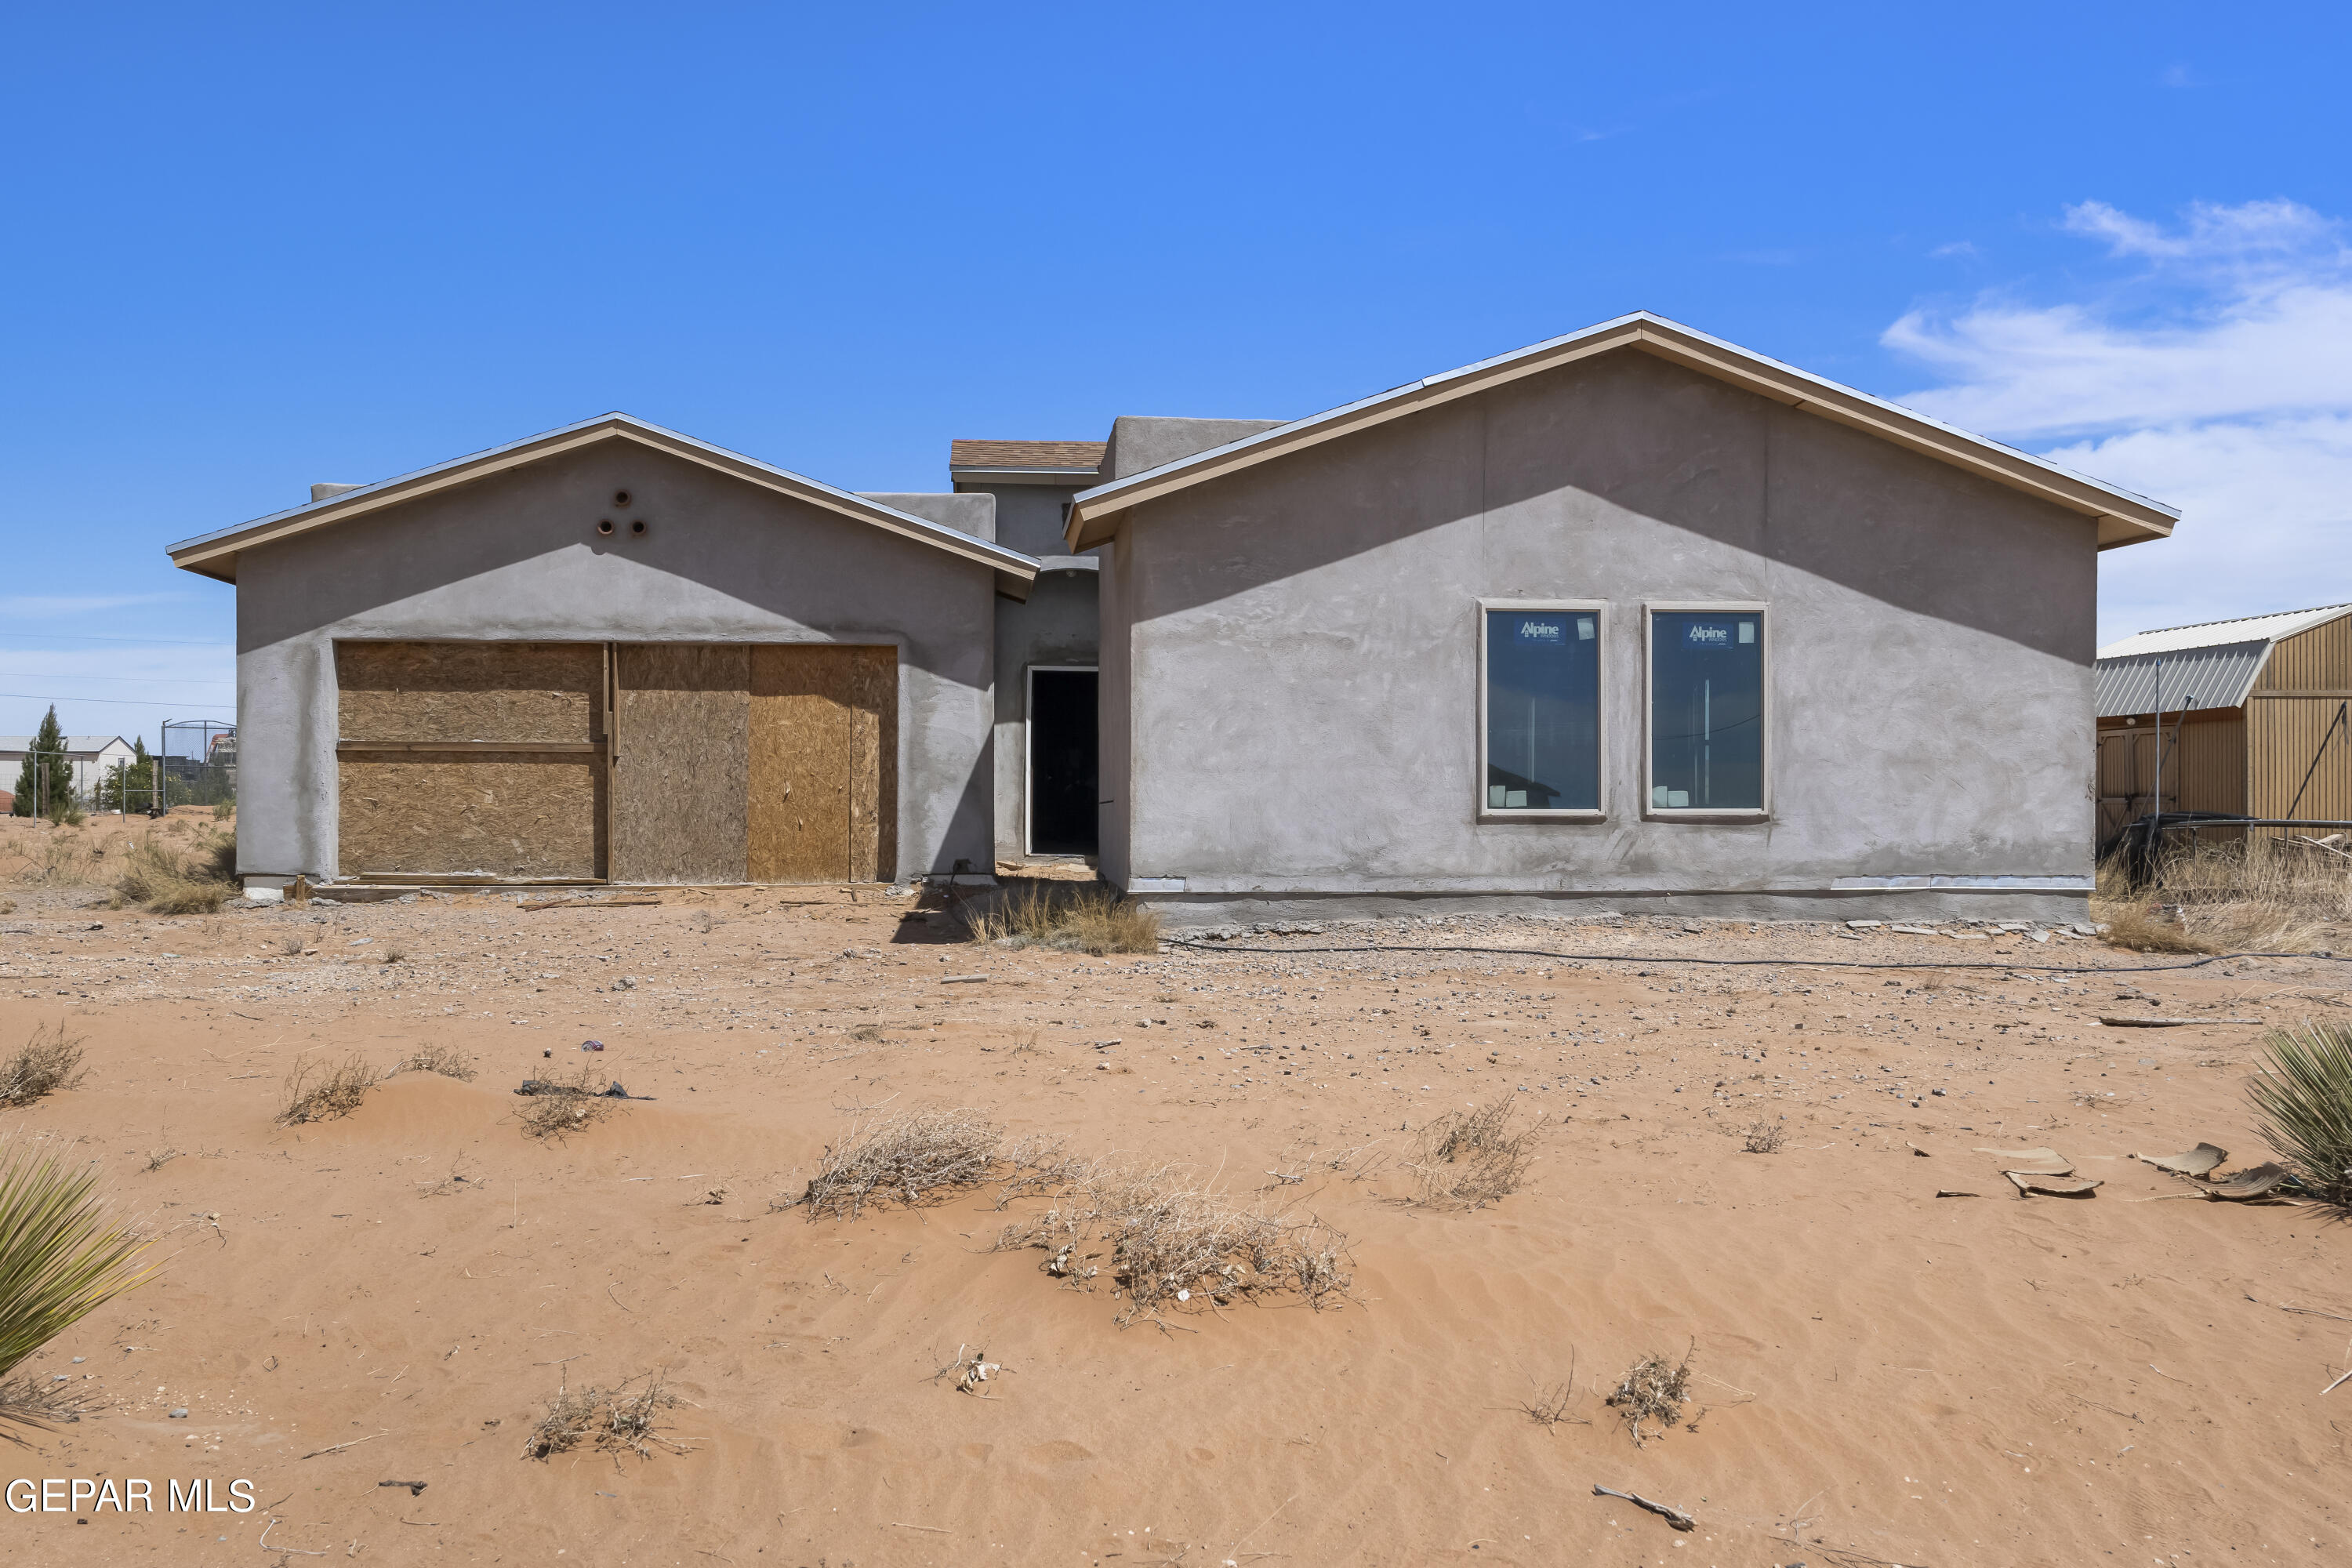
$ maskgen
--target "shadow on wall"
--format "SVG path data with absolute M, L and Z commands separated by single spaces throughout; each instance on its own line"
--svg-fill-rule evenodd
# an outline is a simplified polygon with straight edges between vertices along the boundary
M 2087 668 L 2095 655 L 2095 521 L 1883 440 L 1631 350 L 1573 364 L 1306 450 L 1141 508 L 1141 526 L 1186 531 L 1185 546 L 1155 548 L 1142 597 L 1155 616 L 1200 607 L 1443 526 L 1533 504 L 1532 522 L 1514 528 L 1514 542 L 1551 531 L 1544 575 L 1558 584 L 1575 582 L 1615 510 L 1628 511 L 1819 577 L 1899 608 L 1974 629 Z M 1971 569 L 1982 551 L 2000 561 L 2044 565 L 2032 580 Z M 1583 574 L 1620 581 L 1621 567 Z

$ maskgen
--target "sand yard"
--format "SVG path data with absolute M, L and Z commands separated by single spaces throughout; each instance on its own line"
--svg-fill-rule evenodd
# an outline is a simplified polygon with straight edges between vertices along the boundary
M 2325 959 L 2147 959 L 2076 938 L 1954 937 L 1659 921 L 1459 920 L 1268 933 L 1133 957 L 975 947 L 946 918 L 866 887 L 674 893 L 653 904 L 533 909 L 479 894 L 168 919 L 108 909 L 94 887 L 16 888 L 0 927 L 0 1046 L 62 1023 L 86 1048 L 81 1085 L 0 1117 L 8 1137 L 75 1144 L 159 1237 L 160 1276 L 48 1346 L 29 1369 L 85 1392 L 88 1415 L 8 1452 L 9 1477 L 153 1480 L 154 1512 L 13 1513 L 0 1521 L 12 1561 L 62 1563 L 296 1562 L 872 1564 L 2032 1564 L 2341 1562 L 2352 1386 L 2320 1393 L 2352 1360 L 2352 1286 L 2341 1231 L 2307 1206 L 2211 1203 L 2134 1157 L 2213 1142 L 2256 1163 L 2242 1081 L 2261 1026 L 2341 1014 L 2341 966 Z M 1108 1266 L 995 1242 L 1052 1204 L 985 1184 L 921 1207 L 878 1202 L 843 1220 L 789 1204 L 854 1122 L 945 1107 L 1340 1232 L 1346 1288 L 1315 1310 L 1295 1292 L 1192 1297 L 1139 1316 Z M 1413 1164 L 1433 1121 L 1503 1101 L 1533 1141 L 1523 1184 L 1481 1205 L 1434 1200 Z M 667 1391 L 645 1450 L 524 1451 L 559 1389 L 652 1387 Z M 475 1073 L 393 1072 L 348 1116 L 280 1126 L 289 1074 L 359 1056 L 375 1076 L 436 1047 Z M 587 1068 L 635 1096 L 565 1137 L 526 1137 L 517 1085 Z M 1647 1353 L 1689 1365 L 1684 1414 L 1639 1444 L 1603 1394 Z M 2089 1198 L 2018 1197 L 1992 1152 L 2042 1146 L 2103 1184 Z M 167 1512 L 165 1479 L 251 1481 L 252 1511 Z M 1595 1484 L 1687 1510 L 1687 1533 Z M 2101 1025 L 2130 1014 L 2200 1020 L 2164 1029 Z

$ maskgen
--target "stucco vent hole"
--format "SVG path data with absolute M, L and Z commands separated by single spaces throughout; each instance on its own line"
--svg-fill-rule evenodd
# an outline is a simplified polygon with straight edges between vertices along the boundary
M 609 518 L 599 521 L 597 525 L 597 531 L 602 535 L 611 535 L 614 530 L 614 524 Z
M 614 493 L 614 506 L 618 508 L 626 508 L 630 503 L 631 496 L 628 490 L 619 490 Z
M 630 525 L 630 531 L 633 536 L 644 536 L 647 531 L 647 524 L 642 520 L 634 520 Z

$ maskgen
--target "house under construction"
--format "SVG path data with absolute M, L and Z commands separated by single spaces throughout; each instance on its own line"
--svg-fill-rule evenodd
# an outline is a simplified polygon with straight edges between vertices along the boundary
M 2212 812 L 2267 820 L 2352 820 L 2352 604 L 2139 633 L 2101 649 L 2096 662 L 2098 827 L 2103 843 L 2126 823 L 2153 812 Z

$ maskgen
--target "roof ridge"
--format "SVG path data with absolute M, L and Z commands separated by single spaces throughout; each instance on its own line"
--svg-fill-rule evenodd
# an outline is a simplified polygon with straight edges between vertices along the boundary
M 2186 623 L 2174 626 L 2150 628 L 2129 634 L 2118 641 L 2142 637 L 2307 615 L 2314 615 L 2334 610 L 2352 610 L 2352 601 L 2342 604 L 2262 613 L 2247 616 L 2226 617 L 2201 623 Z

